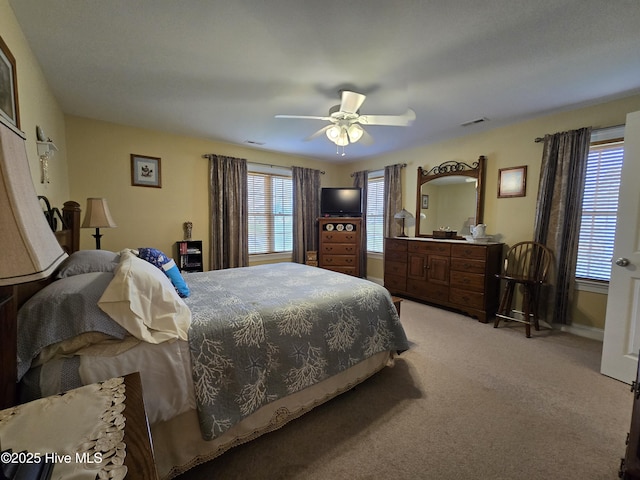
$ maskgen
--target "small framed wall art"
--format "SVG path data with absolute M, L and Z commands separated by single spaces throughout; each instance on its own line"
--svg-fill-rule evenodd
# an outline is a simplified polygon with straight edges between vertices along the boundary
M 19 129 L 20 125 L 19 109 L 18 100 L 16 70 L 16 63 L 14 58 L 4 40 L 0 36 L 0 117 L 7 122 Z
M 517 166 L 519 167 L 514 167 L 499 169 L 498 186 L 498 198 L 522 197 L 526 196 L 526 186 L 527 166 Z
M 156 157 L 152 157 L 134 154 L 131 154 L 131 181 L 133 186 L 140 186 L 161 188 L 161 159 Z
M 428 209 L 429 207 L 429 195 L 423 194 L 421 197 L 421 208 L 424 209 Z

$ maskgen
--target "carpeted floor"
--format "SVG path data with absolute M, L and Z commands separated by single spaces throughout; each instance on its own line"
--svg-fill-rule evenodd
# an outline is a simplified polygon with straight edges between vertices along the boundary
M 533 332 L 533 338 L 525 338 L 523 324 L 511 322 L 497 329 L 465 316 L 406 300 L 402 303 L 401 318 L 412 348 L 400 356 L 393 368 L 387 368 L 357 387 L 276 431 L 230 451 L 213 461 L 187 472 L 179 480 L 214 479 L 433 479 L 616 480 L 629 426 L 633 399 L 628 386 L 599 373 L 601 343 L 557 331 Z

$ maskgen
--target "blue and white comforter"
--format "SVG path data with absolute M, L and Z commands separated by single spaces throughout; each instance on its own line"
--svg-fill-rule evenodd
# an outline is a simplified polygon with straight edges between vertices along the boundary
M 277 264 L 190 274 L 186 277 L 193 294 L 185 300 L 192 312 L 192 324 L 189 335 L 195 391 L 203 437 L 208 440 L 217 437 L 243 418 L 270 402 L 306 388 L 342 371 L 381 351 L 405 351 L 408 347 L 407 340 L 388 291 L 381 286 L 365 280 L 326 270 L 293 263 Z

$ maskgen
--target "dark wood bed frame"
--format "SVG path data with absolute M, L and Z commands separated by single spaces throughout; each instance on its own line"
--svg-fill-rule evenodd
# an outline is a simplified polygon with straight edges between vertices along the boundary
M 42 280 L 11 286 L 0 287 L 0 402 L 0 410 L 15 405 L 17 398 L 17 311 L 29 298 L 53 281 L 55 277 L 55 273 L 50 277 Z M 65 228 L 55 232 L 56 238 L 66 253 L 71 254 L 79 249 L 80 218 L 81 212 L 80 205 L 74 201 L 66 201 L 62 209 L 62 219 Z

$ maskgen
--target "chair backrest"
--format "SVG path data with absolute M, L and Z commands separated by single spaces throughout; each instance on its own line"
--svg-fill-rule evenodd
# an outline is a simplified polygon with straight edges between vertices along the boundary
M 507 252 L 504 262 L 504 276 L 539 283 L 544 283 L 546 279 L 553 256 L 552 250 L 540 243 L 529 241 L 525 241 L 513 245 Z

